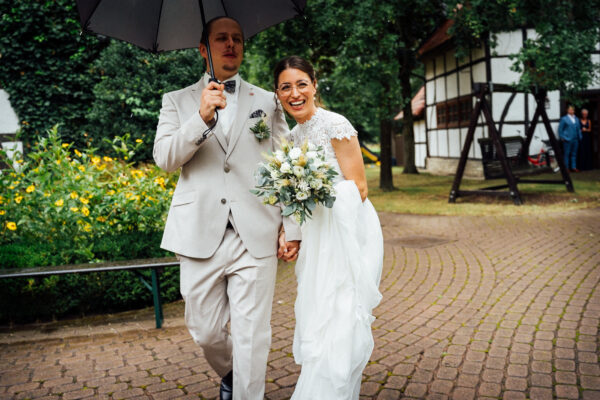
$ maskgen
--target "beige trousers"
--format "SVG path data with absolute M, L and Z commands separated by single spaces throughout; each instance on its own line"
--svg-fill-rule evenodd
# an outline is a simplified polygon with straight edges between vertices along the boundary
M 258 400 L 264 398 L 266 366 L 271 342 L 271 328 L 270 323 L 277 266 L 277 259 L 275 255 L 260 259 L 254 258 L 244 247 L 237 233 L 232 229 L 227 229 L 222 242 L 214 255 L 208 259 L 198 259 L 179 256 L 181 262 L 180 273 L 180 288 L 185 304 L 185 321 L 191 335 L 196 343 L 202 347 L 206 358 L 211 366 L 221 377 L 233 369 L 233 400 Z M 227 329 L 227 322 L 231 320 L 231 335 Z

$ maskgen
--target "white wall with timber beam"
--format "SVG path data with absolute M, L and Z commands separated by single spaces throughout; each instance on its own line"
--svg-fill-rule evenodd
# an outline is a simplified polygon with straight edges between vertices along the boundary
M 496 47 L 490 50 L 490 58 L 491 82 L 502 84 L 516 84 L 521 76 L 510 69 L 514 61 L 510 58 L 520 50 L 525 40 L 534 38 L 536 34 L 534 30 L 526 29 L 499 33 L 496 38 Z M 534 96 L 518 93 L 507 110 L 502 127 L 502 136 L 525 136 L 526 130 L 532 120 L 536 107 Z M 547 114 L 556 133 L 560 116 L 560 94 L 557 90 L 548 94 L 548 100 L 545 105 Z M 494 93 L 491 97 L 492 114 L 495 122 L 500 123 L 506 105 L 510 97 L 511 93 Z M 534 154 L 540 151 L 542 144 L 542 140 L 547 140 L 547 133 L 539 120 L 530 148 L 530 153 Z
M 473 106 L 472 91 L 472 83 L 478 81 L 486 81 L 486 74 L 485 47 L 481 46 L 462 59 L 457 59 L 454 48 L 432 54 L 423 58 L 425 66 L 425 96 L 426 102 L 424 128 L 425 148 L 415 151 L 417 165 L 421 168 L 425 167 L 429 171 L 433 165 L 437 165 L 441 168 L 448 168 L 448 160 L 458 159 L 466 136 L 469 116 Z M 479 149 L 472 148 L 470 157 L 480 157 Z M 475 136 L 482 137 L 485 133 L 481 127 Z M 435 172 L 451 174 L 455 172 L 451 169 Z
M 427 144 L 426 131 L 425 120 L 421 119 L 414 122 L 413 126 L 415 141 L 415 163 L 418 168 L 426 168 L 427 148 Z

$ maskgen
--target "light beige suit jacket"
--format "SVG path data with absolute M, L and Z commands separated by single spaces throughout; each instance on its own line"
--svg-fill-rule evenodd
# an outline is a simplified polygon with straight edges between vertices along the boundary
M 281 107 L 276 105 L 273 94 L 242 80 L 239 89 L 237 114 L 228 133 L 223 132 L 220 122 L 204 142 L 201 138 L 202 134 L 208 127 L 199 114 L 201 95 L 205 83 L 202 78 L 197 84 L 164 95 L 154 145 L 153 155 L 158 166 L 169 172 L 182 168 L 173 197 L 165 228 L 161 247 L 175 253 L 194 258 L 208 258 L 213 255 L 221 242 L 231 213 L 234 226 L 247 250 L 256 258 L 271 256 L 276 253 L 279 228 L 284 225 L 287 240 L 301 240 L 300 227 L 290 218 L 281 217 L 281 207 L 266 205 L 249 191 L 255 186 L 254 174 L 260 161 L 264 161 L 262 153 L 279 148 L 280 138 L 290 134 Z M 259 110 L 267 114 L 267 123 L 271 130 L 271 138 L 259 142 L 250 129 L 260 118 L 249 118 Z

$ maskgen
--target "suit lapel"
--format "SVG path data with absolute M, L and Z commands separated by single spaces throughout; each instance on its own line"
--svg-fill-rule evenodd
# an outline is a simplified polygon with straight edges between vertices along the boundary
M 220 124 L 216 124 L 218 125 L 213 129 L 213 132 L 224 152 L 227 152 L 228 147 L 227 140 L 222 131 Z M 198 106 L 196 107 L 199 109 L 201 101 L 201 93 L 205 86 L 204 79 L 204 75 L 200 80 L 194 87 L 192 90 L 195 101 Z
M 226 159 L 231 154 L 240 136 L 243 134 L 242 129 L 250 114 L 250 109 L 254 102 L 255 98 L 253 90 L 245 81 L 241 80 L 238 97 L 238 108 L 232 127 L 229 132 L 229 144 L 227 150 L 227 154 Z

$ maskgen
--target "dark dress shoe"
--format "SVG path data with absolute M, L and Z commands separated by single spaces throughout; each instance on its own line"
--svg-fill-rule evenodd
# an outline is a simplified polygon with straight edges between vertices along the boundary
M 220 399 L 223 400 L 232 400 L 233 374 L 231 370 L 226 376 L 222 378 L 221 384 L 220 387 Z

